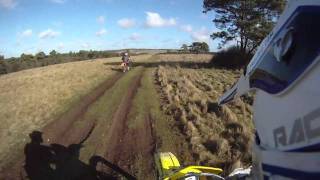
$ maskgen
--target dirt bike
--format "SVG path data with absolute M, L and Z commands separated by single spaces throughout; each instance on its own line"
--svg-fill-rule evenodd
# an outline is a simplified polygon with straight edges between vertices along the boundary
M 127 62 L 123 62 L 121 63 L 122 71 L 125 72 L 129 71 L 131 67 L 132 61 L 131 60 Z
M 182 167 L 179 162 L 179 161 L 173 153 L 169 152 L 160 152 L 155 155 L 155 159 L 157 171 L 157 176 L 159 180 L 203 180 L 210 179 L 217 180 L 240 179 L 249 176 L 251 172 L 251 167 L 246 169 L 240 168 L 235 170 L 225 178 L 221 176 L 223 170 L 219 168 L 203 166 L 196 166 L 190 165 L 192 166 Z
M 127 63 L 123 62 L 122 61 L 121 66 L 123 72 L 129 71 L 128 67 L 129 67 Z

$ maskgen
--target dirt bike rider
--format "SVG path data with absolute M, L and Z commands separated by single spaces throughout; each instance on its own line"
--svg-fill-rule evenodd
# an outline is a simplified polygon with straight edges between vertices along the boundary
M 253 167 L 252 172 L 255 179 L 320 179 L 320 93 L 319 89 L 320 81 L 320 20 L 320 1 L 310 0 L 301 1 L 297 0 L 290 0 L 286 9 L 271 33 L 264 39 L 245 71 L 236 84 L 220 98 L 219 104 L 224 104 L 244 94 L 249 91 L 255 91 L 255 98 L 253 106 L 254 114 L 253 118 L 255 127 L 257 132 L 256 142 L 253 148 Z
M 121 57 L 122 60 L 123 72 L 129 71 L 130 69 L 130 63 L 131 59 L 128 52 L 124 52 L 126 53 L 122 53 L 122 59 Z

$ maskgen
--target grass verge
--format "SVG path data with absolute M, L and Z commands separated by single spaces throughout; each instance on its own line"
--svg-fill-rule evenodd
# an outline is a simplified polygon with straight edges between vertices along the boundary
M 246 166 L 251 164 L 251 145 L 253 134 L 252 114 L 251 107 L 240 99 L 238 99 L 232 103 L 221 107 L 217 106 L 217 101 L 224 91 L 229 88 L 240 75 L 240 71 L 230 71 L 222 69 L 208 69 L 202 68 L 198 69 L 162 66 L 157 69 L 157 78 L 163 97 L 163 108 L 166 113 L 174 118 L 174 122 L 189 143 L 196 164 L 218 167 L 223 168 L 226 174 L 230 173 L 235 168 Z

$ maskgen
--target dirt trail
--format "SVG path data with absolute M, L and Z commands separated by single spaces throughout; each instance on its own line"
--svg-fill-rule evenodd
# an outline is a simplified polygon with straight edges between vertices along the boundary
M 123 136 L 128 129 L 126 124 L 128 115 L 132 104 L 132 100 L 134 97 L 140 84 L 142 74 L 138 75 L 140 76 L 135 77 L 130 88 L 128 89 L 127 93 L 121 101 L 121 102 L 113 116 L 112 121 L 112 125 L 109 131 L 109 137 L 107 141 L 109 143 L 107 144 L 108 148 L 105 152 L 106 156 L 107 159 L 113 162 L 118 159 L 121 154 L 119 154 L 119 149 L 118 147 L 122 144 L 121 142 L 123 138 Z
M 141 79 L 144 73 L 142 72 L 133 80 L 132 84 L 128 90 L 127 95 L 125 95 L 120 104 L 112 119 L 113 122 L 109 133 L 110 135 L 107 142 L 108 142 L 106 151 L 104 156 L 108 160 L 122 168 L 126 171 L 131 173 L 135 175 L 139 168 L 143 168 L 143 170 L 147 176 L 154 174 L 153 157 L 153 153 L 155 146 L 154 138 L 152 133 L 151 116 L 145 117 L 143 122 L 142 127 L 134 129 L 128 127 L 129 119 L 127 118 L 129 113 L 132 106 L 132 102 L 141 84 Z M 147 160 L 147 164 L 145 164 L 145 160 Z M 149 167 L 146 169 L 143 167 Z
M 91 129 L 92 129 L 95 123 L 94 121 L 88 122 L 86 123 L 88 124 L 85 128 L 80 131 L 72 126 L 74 122 L 82 117 L 86 112 L 89 106 L 94 103 L 97 99 L 103 95 L 105 91 L 113 86 L 123 74 L 122 73 L 118 73 L 109 79 L 105 81 L 85 97 L 84 97 L 82 101 L 71 109 L 59 119 L 49 124 L 43 129 L 44 135 L 44 140 L 47 140 L 47 143 L 58 143 L 64 145 L 75 143 L 79 143 L 87 133 Z

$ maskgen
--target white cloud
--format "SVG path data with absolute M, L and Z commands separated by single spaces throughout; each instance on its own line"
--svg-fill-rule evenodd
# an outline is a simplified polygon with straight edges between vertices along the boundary
M 38 35 L 40 39 L 50 38 L 54 38 L 58 36 L 59 34 L 60 36 L 60 32 L 56 31 L 53 31 L 52 29 L 48 29 L 40 33 L 38 34 L 40 35 Z
M 51 2 L 59 4 L 61 4 L 65 3 L 65 0 L 51 0 Z
M 137 33 L 134 33 L 128 38 L 133 41 L 137 41 L 141 40 L 142 36 L 141 35 Z
M 104 16 L 100 16 L 97 18 L 97 22 L 100 24 L 104 24 L 105 22 L 105 17 Z
M 21 36 L 24 37 L 28 37 L 32 36 L 33 32 L 31 29 L 27 29 L 21 33 Z
M 83 48 L 89 48 L 91 46 L 89 44 L 85 42 L 86 43 L 82 43 L 81 46 Z
M 102 36 L 106 34 L 107 32 L 104 28 L 102 29 L 97 32 L 96 33 L 97 36 Z
M 209 42 L 210 38 L 210 32 L 204 27 L 203 27 L 199 30 L 191 33 L 191 36 L 194 41 L 203 42 Z
M 17 4 L 16 0 L 0 0 L 0 6 L 6 9 L 12 9 L 17 6 L 18 2 Z
M 124 18 L 119 20 L 117 21 L 119 22 L 117 22 L 120 27 L 125 28 L 129 28 L 135 26 L 135 20 L 133 19 Z
M 160 16 L 160 14 L 153 12 L 146 12 L 147 15 L 146 20 L 146 26 L 149 27 L 157 27 L 172 26 L 176 25 L 176 20 L 173 18 L 165 19 Z
M 58 49 L 63 49 L 65 47 L 64 44 L 65 43 L 60 42 L 58 45 Z
M 180 30 L 191 33 L 193 29 L 191 25 L 187 24 L 189 25 L 183 25 L 179 28 L 182 29 Z

